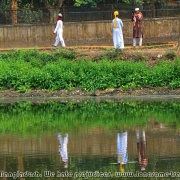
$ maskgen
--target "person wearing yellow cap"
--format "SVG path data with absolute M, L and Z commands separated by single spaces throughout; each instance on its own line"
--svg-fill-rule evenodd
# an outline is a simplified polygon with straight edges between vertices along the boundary
M 139 45 L 141 48 L 142 44 L 143 35 L 142 26 L 143 15 L 139 10 L 139 8 L 135 8 L 135 13 L 132 14 L 133 30 L 133 48 L 137 47 L 136 46 L 136 40 L 139 39 Z
M 117 147 L 118 159 L 117 161 L 120 167 L 120 171 L 123 172 L 124 172 L 125 164 L 127 164 L 128 159 L 127 148 L 127 141 L 128 135 L 127 131 L 123 131 L 125 132 L 121 132 L 117 133 Z
M 114 13 L 114 19 L 112 20 L 113 36 L 113 40 L 114 48 L 117 49 L 124 49 L 124 42 L 122 29 L 123 27 L 123 23 L 121 19 L 119 17 L 118 19 L 119 13 L 120 12 L 116 11 Z

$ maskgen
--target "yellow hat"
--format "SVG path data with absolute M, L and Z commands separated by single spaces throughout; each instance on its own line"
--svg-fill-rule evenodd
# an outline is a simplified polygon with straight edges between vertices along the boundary
M 118 13 L 120 12 L 116 11 L 114 13 L 115 18 L 117 14 L 118 15 L 120 14 Z
M 124 172 L 124 165 L 122 164 L 120 164 L 120 172 Z
M 114 28 L 117 28 L 116 17 L 118 14 L 119 16 L 119 12 L 117 11 L 114 12 L 114 18 L 115 16 L 114 21 Z

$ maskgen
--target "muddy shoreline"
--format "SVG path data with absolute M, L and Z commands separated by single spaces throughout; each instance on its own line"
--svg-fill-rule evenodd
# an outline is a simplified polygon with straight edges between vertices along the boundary
M 180 88 L 173 90 L 168 89 L 168 87 L 157 87 L 155 88 L 143 88 L 141 89 L 124 91 L 119 88 L 113 89 L 100 90 L 96 90 L 93 92 L 89 92 L 83 91 L 77 88 L 75 88 L 71 91 L 64 90 L 54 91 L 49 92 L 45 90 L 32 90 L 28 92 L 23 93 L 19 93 L 13 90 L 5 90 L 0 92 L 0 103 L 13 103 L 22 101 L 26 101 L 42 103 L 46 101 L 70 102 L 80 102 L 85 101 L 91 99 L 97 102 L 104 101 L 110 101 L 119 102 L 123 100 L 131 100 L 152 101 L 180 101 Z

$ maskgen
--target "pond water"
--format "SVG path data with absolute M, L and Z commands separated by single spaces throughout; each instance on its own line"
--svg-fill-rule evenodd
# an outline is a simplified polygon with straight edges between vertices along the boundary
M 6 179 L 33 179 L 65 179 L 101 179 L 119 179 L 120 176 L 124 179 L 130 179 L 135 175 L 134 179 L 138 179 L 143 176 L 146 179 L 158 179 L 158 175 L 167 179 L 180 178 L 180 134 L 179 117 L 180 102 L 170 101 L 165 102 L 145 101 L 133 101 L 123 100 L 120 102 L 109 101 L 97 102 L 90 100 L 79 102 L 63 102 L 45 101 L 42 103 L 23 102 L 11 103 L 0 103 L 0 110 L 0 177 Z

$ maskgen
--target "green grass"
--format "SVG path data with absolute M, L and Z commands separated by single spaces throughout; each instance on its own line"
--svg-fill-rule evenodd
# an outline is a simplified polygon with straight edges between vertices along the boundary
M 41 53 L 36 50 L 23 51 L 21 50 L 14 50 L 0 55 L 0 89 L 13 89 L 19 92 L 26 92 L 33 89 L 45 89 L 50 91 L 64 89 L 71 90 L 74 86 L 88 91 L 93 91 L 97 89 L 116 88 L 122 88 L 123 90 L 127 90 L 131 88 L 135 89 L 147 86 L 157 87 L 158 86 L 167 86 L 173 89 L 180 87 L 180 81 L 179 77 L 180 71 L 180 60 L 176 56 L 173 61 L 171 60 L 167 60 L 161 61 L 153 67 L 146 66 L 145 60 L 143 60 L 143 56 L 139 54 L 134 57 L 134 61 L 123 61 L 119 60 L 111 53 L 107 51 L 97 62 L 90 60 L 76 59 L 76 52 L 73 50 L 58 50 L 51 53 Z M 116 52 L 115 55 L 121 56 L 121 53 Z
M 72 131 L 80 129 L 86 129 L 84 130 L 92 129 L 96 127 L 106 129 L 119 129 L 117 130 L 129 129 L 140 126 L 145 127 L 149 123 L 150 119 L 154 119 L 167 125 L 171 127 L 179 129 L 180 127 L 180 123 L 178 119 L 179 114 L 180 102 L 168 103 L 161 103 L 157 102 L 151 103 L 137 102 L 139 101 L 132 102 L 124 101 L 120 103 L 108 102 L 104 102 L 97 104 L 94 102 L 89 100 L 89 101 L 78 103 L 79 104 L 67 103 L 47 102 L 43 104 L 36 104 L 25 102 L 18 103 L 10 105 L 1 104 L 0 113 L 0 134 L 17 134 L 17 131 L 20 136 L 32 135 L 38 136 L 44 132 L 48 133 L 54 131 L 59 132 L 59 131 L 63 132 Z

